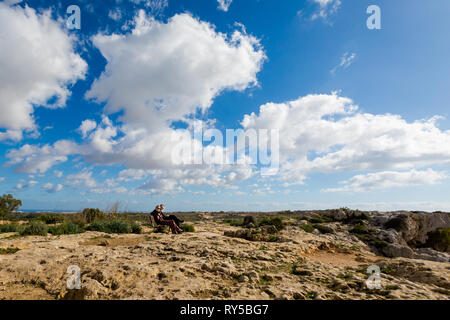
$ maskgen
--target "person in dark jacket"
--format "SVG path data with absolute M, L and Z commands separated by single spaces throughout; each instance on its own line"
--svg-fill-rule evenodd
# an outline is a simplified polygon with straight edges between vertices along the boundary
M 153 217 L 157 225 L 165 225 L 170 227 L 173 234 L 179 234 L 183 232 L 181 228 L 179 227 L 175 221 L 171 219 L 166 219 L 169 218 L 165 216 L 162 212 L 161 205 L 157 205 L 155 209 L 151 214 Z
M 159 206 L 162 214 L 165 219 L 168 220 L 173 220 L 177 225 L 177 226 L 181 228 L 181 224 L 185 221 L 184 220 L 180 220 L 177 216 L 173 215 L 170 215 L 168 216 L 163 213 L 164 208 L 165 208 L 164 204 L 160 204 Z

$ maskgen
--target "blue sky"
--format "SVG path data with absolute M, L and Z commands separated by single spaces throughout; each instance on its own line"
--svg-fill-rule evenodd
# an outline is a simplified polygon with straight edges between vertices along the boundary
M 148 211 L 157 203 L 165 203 L 168 210 L 263 210 L 329 208 L 345 206 L 373 210 L 415 209 L 420 210 L 450 210 L 449 191 L 450 138 L 449 105 L 450 43 L 448 39 L 450 3 L 446 0 L 424 1 L 307 0 L 302 1 L 242 0 L 225 1 L 197 0 L 22 1 L 0 1 L 0 193 L 11 193 L 23 200 L 23 209 L 79 210 L 85 207 L 106 208 L 118 200 L 122 210 Z M 260 174 L 261 165 L 174 165 L 171 161 L 171 138 L 174 134 L 185 142 L 196 143 L 187 135 L 195 120 L 201 120 L 206 129 L 279 130 L 280 167 L 276 175 L 266 177 Z M 68 30 L 65 24 L 68 5 L 78 5 L 81 10 L 81 30 Z M 374 4 L 381 8 L 381 30 L 369 30 L 366 25 L 368 6 Z

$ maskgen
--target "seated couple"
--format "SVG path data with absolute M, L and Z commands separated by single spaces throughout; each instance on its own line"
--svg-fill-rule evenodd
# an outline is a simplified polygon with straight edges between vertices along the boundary
M 167 226 L 169 226 L 173 234 L 179 234 L 184 232 L 181 228 L 181 224 L 185 221 L 178 219 L 175 215 L 171 215 L 167 216 L 163 213 L 164 207 L 163 203 L 160 205 L 156 206 L 155 210 L 151 213 L 151 215 L 158 226 L 162 225 Z

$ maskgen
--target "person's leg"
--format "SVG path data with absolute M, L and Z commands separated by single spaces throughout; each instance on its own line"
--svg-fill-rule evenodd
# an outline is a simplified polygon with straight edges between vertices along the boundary
M 180 232 L 180 229 L 173 220 L 164 220 L 160 221 L 161 226 L 162 225 L 166 225 L 170 227 L 173 234 L 178 234 L 176 233 Z
M 170 215 L 169 217 L 168 215 L 168 219 L 170 219 L 174 221 L 177 225 L 179 227 L 181 227 L 181 223 L 183 222 L 174 215 Z

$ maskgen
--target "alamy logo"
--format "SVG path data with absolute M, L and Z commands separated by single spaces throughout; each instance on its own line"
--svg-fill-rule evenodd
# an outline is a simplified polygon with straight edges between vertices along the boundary
M 375 5 L 370 5 L 367 9 L 367 14 L 371 14 L 367 20 L 367 28 L 370 30 L 375 30 L 373 29 L 380 30 L 381 28 L 381 10 L 379 6 Z
M 67 268 L 67 273 L 71 275 L 67 278 L 67 288 L 70 290 L 78 289 L 77 290 L 81 289 L 81 271 L 79 267 L 74 265 L 72 265 Z
M 378 290 L 382 288 L 381 283 L 381 271 L 378 265 L 371 265 L 373 266 L 369 266 L 366 273 L 370 275 L 368 279 L 366 281 L 366 285 L 369 290 L 373 290 L 377 289 Z
M 66 13 L 70 15 L 67 19 L 66 24 L 67 28 L 70 30 L 78 29 L 77 30 L 81 29 L 81 11 L 79 6 L 75 5 L 70 5 L 67 9 Z

